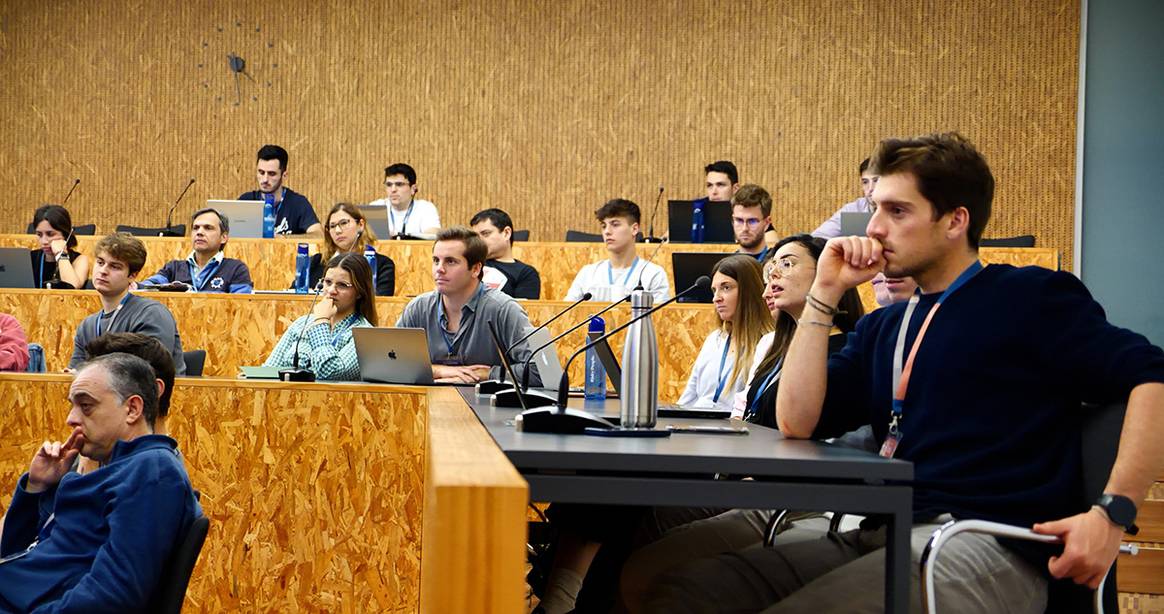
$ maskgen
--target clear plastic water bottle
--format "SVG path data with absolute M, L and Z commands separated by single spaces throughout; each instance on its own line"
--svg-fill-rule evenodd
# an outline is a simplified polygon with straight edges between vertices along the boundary
M 367 261 L 372 273 L 372 288 L 374 293 L 377 286 L 377 279 L 376 252 L 372 245 L 365 245 L 364 252 L 364 256 Z
M 309 245 L 306 243 L 299 243 L 297 247 L 296 260 L 296 272 L 294 286 L 295 293 L 305 294 L 309 292 L 309 276 L 310 266 Z
M 586 351 L 585 364 L 584 400 L 606 400 L 606 374 L 604 366 L 599 357 L 596 348 L 591 348 Z M 593 317 L 590 321 L 588 329 L 588 339 L 594 339 L 606 333 L 605 321 L 600 317 Z
M 275 226 L 275 197 L 273 193 L 263 193 L 264 206 L 263 211 L 263 238 L 273 238 Z
M 709 202 L 705 199 L 699 199 L 692 202 L 692 230 L 690 239 L 692 243 L 704 243 L 704 206 Z

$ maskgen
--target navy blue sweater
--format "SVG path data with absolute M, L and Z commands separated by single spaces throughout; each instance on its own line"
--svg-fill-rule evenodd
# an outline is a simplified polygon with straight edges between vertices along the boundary
M 55 487 L 34 495 L 26 492 L 27 473 L 20 479 L 7 514 L 0 550 L 0 557 L 22 552 L 39 538 L 34 548 L 24 556 L 0 565 L 0 611 L 73 612 L 137 612 L 147 607 L 165 562 L 201 511 L 173 439 L 160 435 L 148 435 L 116 443 L 109 464 L 88 474 L 67 473 Z
M 194 288 L 194 292 L 221 293 L 254 293 L 253 285 L 247 265 L 239 260 L 231 258 L 223 258 L 220 264 L 212 262 L 207 265 L 214 268 L 205 273 L 202 286 L 198 287 L 192 279 L 190 262 L 186 260 L 171 260 L 156 273 L 143 281 L 141 285 L 158 285 L 174 282 L 182 282 Z
M 1144 382 L 1164 382 L 1164 354 L 1139 334 L 1113 326 L 1081 282 L 1069 273 L 991 264 L 948 298 L 932 321 L 918 353 L 903 410 L 902 437 L 895 456 L 915 463 L 914 512 L 918 520 L 947 512 L 959 518 L 977 518 L 1024 525 L 1061 518 L 1085 510 L 1080 473 L 1081 401 L 1104 403 L 1125 399 L 1133 387 Z M 843 350 L 829 359 L 827 397 L 815 437 L 836 436 L 871 422 L 878 442 L 886 437 L 891 408 L 893 350 L 905 308 L 904 302 L 872 312 L 860 321 Z M 920 326 L 939 294 L 923 296 L 911 321 L 906 342 L 906 357 Z

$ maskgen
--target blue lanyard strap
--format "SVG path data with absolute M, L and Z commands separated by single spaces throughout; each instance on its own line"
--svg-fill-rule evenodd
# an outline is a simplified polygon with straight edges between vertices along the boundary
M 908 357 L 903 366 L 902 361 L 904 345 L 904 335 L 912 319 L 913 307 L 918 303 L 919 295 L 915 293 L 903 317 L 899 332 L 898 351 L 895 351 L 894 362 L 894 396 L 892 406 L 891 428 L 895 428 L 902 415 L 905 397 L 907 392 L 914 361 L 929 325 L 940 307 L 949 297 L 983 269 L 981 262 L 976 260 L 961 273 L 939 297 L 933 308 L 929 312 L 913 343 Z
M 132 295 L 128 292 L 123 298 L 110 316 L 110 320 L 107 329 L 108 330 L 112 329 L 113 322 L 121 309 Z M 104 312 L 100 312 L 95 322 L 96 337 L 100 337 L 102 335 L 101 328 L 101 321 L 104 315 Z
M 749 420 L 757 414 L 761 398 L 774 382 L 778 381 L 782 368 L 783 357 L 781 357 L 771 371 L 756 390 L 752 401 L 749 405 L 745 420 Z
M 46 257 L 46 255 L 42 249 L 40 256 L 41 255 L 39 270 L 38 287 L 43 288 L 45 283 L 44 274 L 44 268 Z
M 415 205 L 415 199 L 413 198 L 410 202 L 409 206 L 404 215 L 403 221 L 399 229 L 396 228 L 394 210 L 390 201 L 387 205 L 392 222 L 393 230 L 396 230 L 396 236 L 401 235 L 406 233 L 406 227 Z
M 727 378 L 730 374 L 730 370 L 725 375 L 724 370 L 726 361 L 731 345 L 731 334 L 729 333 L 722 352 L 721 359 L 717 373 L 718 381 L 716 389 L 713 396 L 713 403 L 717 403 L 726 384 Z
M 625 287 L 630 277 L 636 268 L 639 262 L 639 258 L 636 256 L 630 268 L 624 276 L 621 284 Z M 608 283 L 610 286 L 614 286 L 613 269 L 612 261 L 608 260 Z

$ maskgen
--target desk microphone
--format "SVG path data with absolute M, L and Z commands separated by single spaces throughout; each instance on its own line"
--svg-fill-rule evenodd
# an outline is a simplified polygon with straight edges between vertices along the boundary
M 286 382 L 313 382 L 317 380 L 315 374 L 312 370 L 299 368 L 299 344 L 306 330 L 311 324 L 309 320 L 302 328 L 297 336 L 293 356 L 293 365 L 292 369 L 283 369 L 279 371 L 279 380 Z M 322 278 L 317 284 L 314 298 L 308 313 L 309 317 L 313 313 L 314 307 L 322 293 L 323 285 Z
M 68 201 L 77 186 L 81 181 L 79 178 L 75 178 L 74 182 L 65 197 L 61 202 L 62 207 Z
M 590 320 L 603 314 L 612 309 L 620 304 L 629 300 L 631 295 L 629 294 L 618 300 L 613 302 L 601 310 L 595 313 L 590 315 L 570 328 L 533 351 L 524 363 L 525 367 L 523 374 L 522 390 L 529 390 L 528 373 L 529 365 L 536 355 L 539 352 L 555 343 L 584 325 L 588 324 Z
M 192 177 L 171 206 L 167 214 L 166 223 L 164 229 L 160 232 L 158 236 L 174 236 L 172 229 L 172 214 L 177 206 L 188 190 L 195 182 L 195 178 Z
M 568 408 L 569 370 L 572 361 L 587 350 L 604 341 L 698 288 L 707 289 L 712 282 L 709 276 L 701 276 L 694 284 L 671 298 L 635 317 L 605 334 L 591 341 L 575 352 L 565 363 L 559 386 L 557 407 L 542 407 L 523 411 L 516 422 L 520 431 L 527 432 L 569 434 L 584 433 L 586 428 L 610 429 L 614 427 L 610 422 L 586 412 Z M 631 394 L 631 391 L 625 390 L 621 394 Z
M 510 357 L 510 352 L 520 344 L 527 340 L 539 331 L 544 329 L 553 322 L 583 302 L 591 300 L 592 294 L 587 291 L 582 297 L 562 310 L 539 326 L 505 348 L 503 357 L 508 361 Z M 502 369 L 499 379 L 479 382 L 476 386 L 476 393 L 480 395 L 493 394 L 516 385 L 516 382 L 509 384 L 505 384 L 505 369 Z M 525 364 L 525 369 L 530 368 L 528 359 Z M 522 377 L 528 381 L 528 372 Z M 523 388 L 528 390 L 528 385 Z
M 662 242 L 661 238 L 655 237 L 654 230 L 654 222 L 657 216 L 657 210 L 661 201 L 661 197 L 664 192 L 664 186 L 660 184 L 656 200 L 653 206 L 652 211 L 651 218 L 649 226 L 648 235 L 643 241 L 647 243 L 656 242 Z
M 645 289 L 642 284 L 642 278 L 646 271 L 648 264 L 653 264 L 653 261 L 661 249 L 663 245 L 669 242 L 669 238 L 665 239 L 659 239 L 658 243 L 646 261 L 642 269 L 640 269 L 635 290 L 641 290 Z

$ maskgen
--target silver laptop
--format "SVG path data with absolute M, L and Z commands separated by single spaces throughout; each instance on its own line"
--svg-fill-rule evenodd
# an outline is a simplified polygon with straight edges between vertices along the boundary
M 34 288 L 34 278 L 32 268 L 32 262 L 29 249 L 21 248 L 0 248 L 0 287 L 7 288 Z
M 381 206 L 364 204 L 357 206 L 364 216 L 368 227 L 372 229 L 378 239 L 384 240 L 390 238 L 390 234 L 388 214 L 388 206 Z
M 207 200 L 206 208 L 213 208 L 228 217 L 230 230 L 229 235 L 235 238 L 263 238 L 263 215 L 264 203 L 260 201 L 236 200 Z
M 544 389 L 554 391 L 558 390 L 563 370 L 554 344 L 551 344 L 535 354 L 531 364 L 535 364 Z M 546 345 L 551 340 L 551 332 L 547 329 L 539 329 L 526 342 L 530 350 Z
M 873 212 L 841 212 L 841 236 L 866 236 L 866 229 L 870 220 L 873 216 Z
M 369 327 L 357 327 L 352 329 L 362 381 L 414 385 L 433 385 L 432 365 L 424 329 L 417 328 Z

